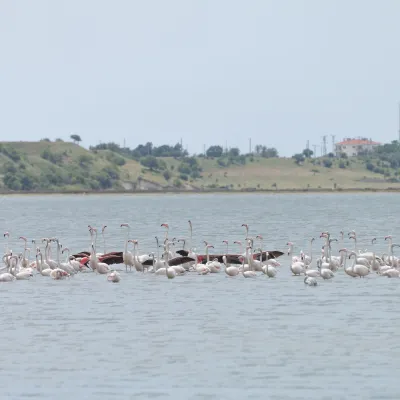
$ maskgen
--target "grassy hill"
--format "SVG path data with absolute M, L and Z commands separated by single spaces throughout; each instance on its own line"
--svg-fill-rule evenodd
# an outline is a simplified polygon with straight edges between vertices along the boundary
M 39 142 L 4 142 L 0 144 L 0 187 L 3 192 L 38 192 L 99 191 L 180 190 L 273 190 L 330 190 L 367 189 L 382 190 L 390 188 L 400 190 L 400 183 L 396 181 L 397 171 L 392 171 L 390 180 L 382 174 L 367 170 L 365 159 L 309 159 L 299 165 L 291 158 L 238 157 L 234 159 L 222 158 L 216 159 L 200 157 L 182 160 L 171 157 L 157 157 L 156 165 L 152 165 L 154 158 L 135 160 L 108 150 L 89 150 L 72 143 L 59 141 L 53 142 L 41 141 Z M 330 168 L 323 165 L 327 165 L 332 162 Z

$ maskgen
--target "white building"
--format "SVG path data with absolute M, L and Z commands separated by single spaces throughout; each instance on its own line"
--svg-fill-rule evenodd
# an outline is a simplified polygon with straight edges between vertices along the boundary
M 381 144 L 370 139 L 364 138 L 344 138 L 343 141 L 335 144 L 335 150 L 336 156 L 340 156 L 341 153 L 345 153 L 349 157 L 356 156 L 371 151 L 375 148 Z

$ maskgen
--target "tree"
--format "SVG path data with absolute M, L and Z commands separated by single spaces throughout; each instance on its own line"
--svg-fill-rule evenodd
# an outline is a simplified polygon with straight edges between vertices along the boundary
M 83 155 L 79 155 L 78 160 L 79 164 L 82 168 L 86 168 L 92 161 L 92 157 L 86 154 L 81 154 Z
M 276 148 L 269 148 L 265 146 L 263 146 L 261 152 L 261 156 L 265 158 L 271 158 L 278 157 L 278 152 Z
M 299 153 L 294 155 L 291 157 L 295 159 L 295 163 L 298 165 L 303 162 L 304 162 L 305 158 L 303 154 L 301 154 Z
M 311 158 L 312 154 L 313 156 L 313 151 L 309 149 L 304 149 L 303 151 L 303 155 L 307 158 Z
M 163 173 L 164 179 L 168 181 L 169 181 L 169 180 L 171 177 L 171 175 L 169 171 L 167 170 L 166 169 Z
M 150 170 L 154 170 L 159 169 L 159 164 L 157 158 L 153 156 L 145 156 L 147 157 L 143 157 L 140 159 L 140 163 L 144 166 L 150 169 Z
M 82 140 L 80 136 L 75 134 L 71 135 L 70 137 L 73 141 L 74 143 L 79 144 L 79 142 L 83 141 Z
M 206 152 L 207 157 L 220 157 L 223 153 L 223 149 L 221 146 L 215 145 L 209 147 Z
M 240 151 L 239 148 L 232 148 L 230 149 L 228 154 L 233 157 L 238 157 L 240 155 Z

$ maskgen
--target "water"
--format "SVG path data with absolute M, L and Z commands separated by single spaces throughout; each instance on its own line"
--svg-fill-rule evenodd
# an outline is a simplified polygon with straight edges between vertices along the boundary
M 256 279 L 228 278 L 223 273 L 204 276 L 189 274 L 172 280 L 139 273 L 123 274 L 120 284 L 109 284 L 103 275 L 81 274 L 65 281 L 55 281 L 38 276 L 31 280 L 0 284 L 3 308 L 0 335 L 0 382 L 3 398 L 18 399 L 27 397 L 42 399 L 197 399 L 398 399 L 397 369 L 400 353 L 398 305 L 400 280 L 372 276 L 362 279 L 351 279 L 340 270 L 332 281 L 320 281 L 318 287 L 305 287 L 302 277 L 291 277 L 288 259 L 285 255 L 276 280 L 260 276 Z M 29 239 L 56 236 L 73 251 L 87 250 L 89 243 L 88 224 L 101 228 L 105 223 L 107 251 L 122 250 L 123 233 L 119 225 L 125 221 L 131 224 L 131 237 L 138 239 L 142 254 L 155 249 L 155 236 L 163 237 L 165 229 L 160 226 L 164 221 L 170 224 L 170 237 L 188 237 L 188 219 L 192 219 L 194 239 L 198 248 L 203 249 L 203 239 L 215 244 L 216 252 L 223 251 L 222 239 L 228 239 L 233 252 L 233 240 L 243 240 L 245 233 L 242 223 L 249 223 L 251 236 L 263 235 L 266 249 L 286 250 L 289 239 L 295 243 L 295 253 L 307 248 L 307 240 L 316 236 L 315 250 L 321 245 L 320 232 L 327 229 L 336 237 L 341 230 L 356 230 L 360 240 L 360 248 L 371 248 L 370 239 L 377 237 L 376 252 L 381 253 L 388 249 L 383 236 L 396 233 L 400 202 L 397 194 L 305 195 L 217 195 L 120 196 L 54 196 L 2 197 L 0 215 L 3 229 L 11 232 L 11 248 L 18 252 L 23 242 L 17 238 L 25 234 Z M 354 244 L 346 241 L 345 245 L 350 248 Z

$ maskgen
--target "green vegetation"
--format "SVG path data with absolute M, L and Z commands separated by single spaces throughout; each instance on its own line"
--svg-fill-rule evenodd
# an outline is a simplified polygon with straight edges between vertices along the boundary
M 241 154 L 239 148 L 224 149 L 218 145 L 210 146 L 205 153 L 197 156 L 189 156 L 179 143 L 173 146 L 165 145 L 157 147 L 148 142 L 133 149 L 121 147 L 114 143 L 102 144 L 92 147 L 88 150 L 78 145 L 82 138 L 74 138 L 75 143 L 45 139 L 38 142 L 10 142 L 0 144 L 0 188 L 3 192 L 12 191 L 38 192 L 43 191 L 55 192 L 72 191 L 110 191 L 161 190 L 165 188 L 175 188 L 181 190 L 272 191 L 291 190 L 308 190 L 385 189 L 389 188 L 400 189 L 400 143 L 394 142 L 378 147 L 375 152 L 356 157 L 347 158 L 345 154 L 336 157 L 331 153 L 323 157 L 313 157 L 312 151 L 308 150 L 296 154 L 291 158 L 279 158 L 277 150 L 261 145 L 256 145 L 254 154 Z

